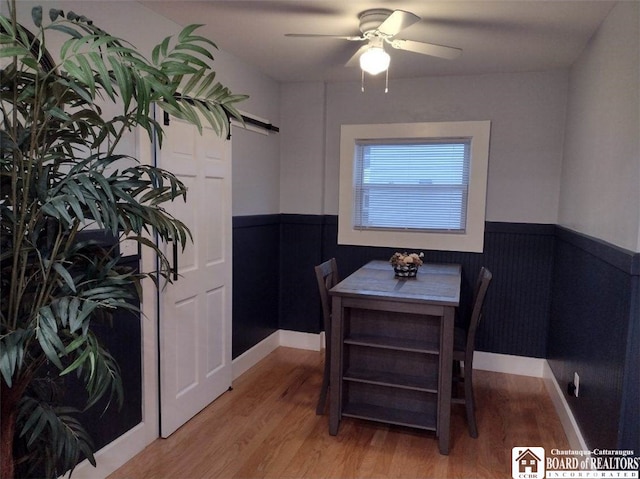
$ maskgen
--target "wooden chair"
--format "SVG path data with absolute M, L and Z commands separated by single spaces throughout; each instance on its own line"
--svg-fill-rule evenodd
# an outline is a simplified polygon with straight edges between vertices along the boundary
M 492 276 L 491 272 L 486 268 L 482 266 L 474 290 L 471 315 L 466 328 L 459 327 L 455 328 L 453 361 L 454 359 L 454 383 L 464 383 L 464 398 L 452 397 L 452 403 L 465 404 L 469 433 L 475 439 L 478 435 L 475 413 L 475 402 L 473 390 L 473 361 L 476 331 L 482 317 L 482 309 L 484 301 Z M 460 372 L 460 362 L 464 362 L 464 377 Z
M 325 355 L 323 381 L 316 409 L 316 414 L 321 415 L 324 413 L 325 405 L 329 386 L 330 364 L 331 351 L 330 347 L 331 341 L 331 314 L 332 310 L 331 303 L 331 297 L 328 291 L 339 282 L 338 278 L 337 261 L 333 258 L 315 267 L 315 272 L 321 300 L 325 333 Z

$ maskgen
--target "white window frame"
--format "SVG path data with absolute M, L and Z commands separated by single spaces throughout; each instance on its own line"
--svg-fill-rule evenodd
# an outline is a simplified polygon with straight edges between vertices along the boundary
M 373 246 L 427 250 L 437 250 L 479 252 L 483 252 L 490 130 L 490 121 L 481 121 L 410 123 L 341 125 L 338 236 L 338 244 Z M 354 228 L 355 180 L 355 159 L 357 142 L 366 140 L 439 139 L 454 139 L 467 138 L 471 139 L 471 161 L 470 165 L 466 231 L 462 233 L 458 232 L 434 232 L 409 230 L 399 231 L 358 229 Z

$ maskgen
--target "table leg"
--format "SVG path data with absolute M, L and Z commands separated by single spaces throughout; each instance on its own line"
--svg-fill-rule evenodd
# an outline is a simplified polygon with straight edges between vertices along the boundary
M 330 435 L 336 435 L 338 431 L 340 421 L 342 405 L 342 373 L 341 368 L 343 328 L 344 321 L 342 303 L 342 298 L 339 296 L 333 296 L 332 301 L 331 346 L 329 396 L 330 400 L 329 405 L 329 431 Z
M 454 330 L 454 307 L 445 307 L 441 325 L 441 361 L 439 401 L 438 414 L 438 428 L 439 450 L 441 454 L 445 455 L 449 454 L 450 434 L 451 399 L 452 391 L 452 374 L 453 352 Z

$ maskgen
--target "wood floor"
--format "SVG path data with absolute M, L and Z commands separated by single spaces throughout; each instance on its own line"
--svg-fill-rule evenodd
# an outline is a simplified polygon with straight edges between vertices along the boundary
M 109 479 L 293 478 L 511 478 L 511 448 L 517 446 L 537 446 L 562 449 L 569 448 L 567 440 L 541 379 L 481 371 L 475 375 L 479 438 L 473 439 L 468 436 L 463 405 L 454 405 L 452 412 L 450 455 L 439 455 L 437 440 L 433 433 L 344 418 L 337 436 L 328 435 L 328 415 L 315 416 L 315 406 L 321 378 L 323 353 L 281 347 L 235 381 L 232 391 L 227 392 L 167 439 L 158 439 L 112 475 Z

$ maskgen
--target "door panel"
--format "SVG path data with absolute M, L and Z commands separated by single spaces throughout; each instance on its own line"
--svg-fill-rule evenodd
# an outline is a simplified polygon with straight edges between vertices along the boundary
M 187 225 L 193 236 L 193 243 L 188 243 L 184 251 L 178 252 L 178 280 L 160 291 L 160 352 L 161 436 L 165 438 L 230 387 L 232 378 L 231 361 L 231 167 L 230 142 L 220 138 L 209 128 L 204 128 L 201 136 L 193 126 L 172 117 L 169 126 L 165 127 L 166 136 L 162 148 L 158 153 L 158 165 L 173 172 L 188 188 L 186 203 L 179 199 L 168 206 L 167 210 Z M 166 254 L 171 259 L 171 245 L 167 245 Z

